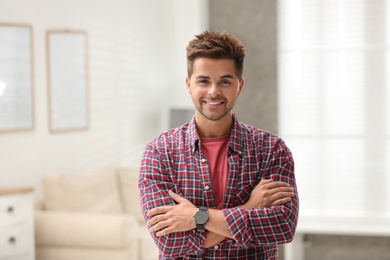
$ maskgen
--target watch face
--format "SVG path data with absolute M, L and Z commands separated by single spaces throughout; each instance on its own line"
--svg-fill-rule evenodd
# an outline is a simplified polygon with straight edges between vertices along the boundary
M 195 215 L 195 217 L 196 223 L 201 224 L 205 224 L 208 220 L 208 215 L 207 211 L 205 211 L 199 210 Z

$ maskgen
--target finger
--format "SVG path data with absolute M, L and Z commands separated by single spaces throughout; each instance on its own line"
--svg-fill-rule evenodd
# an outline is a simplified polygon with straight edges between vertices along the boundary
M 275 187 L 279 186 L 284 187 L 291 187 L 291 185 L 286 182 L 280 181 L 275 181 L 268 183 L 267 186 Z
M 261 181 L 257 184 L 260 185 L 266 185 L 264 184 L 270 183 L 274 181 L 273 179 L 261 179 Z
M 168 227 L 169 228 L 165 228 L 161 230 L 160 229 L 157 233 L 156 231 L 156 236 L 158 237 L 170 234 L 171 233 L 173 232 L 171 231 L 172 229 Z
M 160 237 L 164 235 L 169 234 L 168 230 L 166 229 L 164 229 L 159 231 L 156 233 L 157 238 L 158 237 Z
M 168 191 L 170 197 L 174 200 L 179 203 L 186 201 L 186 199 L 179 195 L 175 193 L 171 190 Z
M 285 197 L 274 201 L 272 204 L 273 206 L 277 206 L 285 204 L 291 201 L 291 197 Z
M 292 188 L 288 187 L 276 187 L 268 189 L 267 189 L 263 191 L 264 196 L 267 197 L 281 197 L 286 196 L 286 197 L 291 195 L 291 193 L 293 197 L 294 195 L 294 191 Z
M 264 186 L 268 189 L 270 189 L 282 187 L 287 187 L 293 189 L 290 184 L 289 184 L 285 182 L 278 181 L 275 181 L 268 183 Z
M 260 189 L 264 191 L 271 191 L 271 195 L 272 194 L 278 191 L 278 189 L 281 191 L 285 191 L 283 190 L 289 191 L 293 191 L 289 188 L 291 187 L 287 184 L 282 182 L 274 183 L 274 181 L 272 181 L 272 182 L 261 185 L 258 185 L 254 188 L 256 189 Z
M 157 207 L 150 210 L 145 214 L 149 217 L 151 217 L 159 214 L 163 214 L 167 212 L 168 212 L 168 211 L 170 207 L 171 206 L 160 206 L 162 207 Z
M 260 189 L 264 187 L 268 184 L 273 182 L 275 180 L 271 179 L 261 179 L 259 183 L 256 185 L 254 189 L 259 189 L 260 187 Z
M 283 200 L 284 201 L 290 201 L 292 197 L 293 198 L 295 194 L 292 192 L 280 192 L 275 194 L 270 197 L 270 201 L 273 203 L 277 201 Z
M 165 221 L 160 221 L 152 226 L 149 227 L 150 232 L 157 232 L 162 230 L 168 227 L 169 225 L 170 227 L 170 222 L 167 220 L 163 220 Z
M 154 216 L 147 221 L 146 225 L 149 227 L 156 225 L 157 223 L 163 220 L 163 215 L 156 215 Z

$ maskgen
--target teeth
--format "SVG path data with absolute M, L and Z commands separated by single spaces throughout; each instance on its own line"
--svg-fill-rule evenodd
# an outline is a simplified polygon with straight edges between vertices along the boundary
M 211 105 L 217 105 L 223 103 L 221 102 L 205 102 Z

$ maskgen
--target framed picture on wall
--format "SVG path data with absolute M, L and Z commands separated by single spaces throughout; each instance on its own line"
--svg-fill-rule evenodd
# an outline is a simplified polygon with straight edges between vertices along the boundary
M 34 126 L 33 81 L 33 59 L 32 26 L 21 24 L 6 24 L 0 23 L 0 132 L 16 131 L 21 130 L 31 130 Z
M 49 103 L 49 127 L 51 132 L 59 132 L 81 130 L 86 130 L 89 126 L 89 107 L 88 84 L 88 76 L 87 33 L 83 31 L 71 31 L 51 30 L 46 33 L 47 43 L 48 87 Z

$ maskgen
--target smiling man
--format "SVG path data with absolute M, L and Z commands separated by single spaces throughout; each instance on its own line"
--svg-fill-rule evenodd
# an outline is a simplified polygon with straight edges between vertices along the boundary
M 290 151 L 281 138 L 266 131 L 240 122 L 232 110 L 244 87 L 243 68 L 245 53 L 243 45 L 230 33 L 215 33 L 206 31 L 191 41 L 187 47 L 187 71 L 186 86 L 195 107 L 195 115 L 189 123 L 163 133 L 147 145 L 142 158 L 139 179 L 141 206 L 149 230 L 159 250 L 159 259 L 278 259 L 277 245 L 292 241 L 295 232 L 298 216 L 298 196 L 294 172 L 294 162 Z

